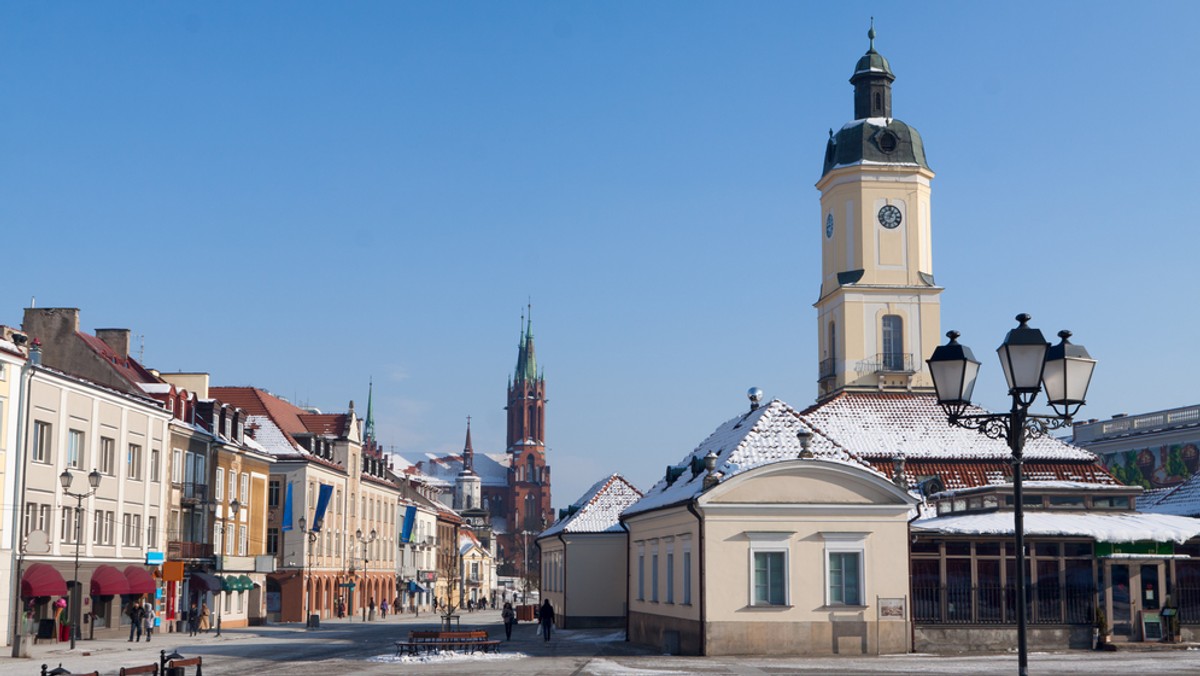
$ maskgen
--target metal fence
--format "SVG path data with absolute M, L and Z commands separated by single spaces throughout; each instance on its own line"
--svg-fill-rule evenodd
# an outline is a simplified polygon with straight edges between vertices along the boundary
M 918 586 L 913 589 L 913 609 L 915 622 L 931 624 L 1016 624 L 1016 585 L 944 585 Z M 1032 624 L 1092 624 L 1094 620 L 1095 587 L 1088 585 L 1072 585 L 1045 584 L 1031 586 L 1026 589 L 1029 615 L 1027 621 Z

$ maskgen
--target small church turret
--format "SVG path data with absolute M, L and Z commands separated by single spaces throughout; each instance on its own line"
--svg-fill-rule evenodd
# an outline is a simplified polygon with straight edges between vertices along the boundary
M 471 440 L 470 417 L 468 417 L 467 424 L 466 438 L 464 447 L 462 468 L 455 481 L 454 509 L 460 511 L 478 510 L 481 506 L 481 496 L 482 482 L 479 476 L 474 472 L 474 453 Z

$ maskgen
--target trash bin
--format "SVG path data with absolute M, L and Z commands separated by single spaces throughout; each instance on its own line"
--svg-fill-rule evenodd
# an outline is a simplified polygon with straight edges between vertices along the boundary
M 318 629 L 320 625 L 320 619 L 319 614 L 309 614 L 306 627 L 310 629 Z
M 185 667 L 169 667 L 163 670 L 163 676 L 186 676 L 186 671 Z

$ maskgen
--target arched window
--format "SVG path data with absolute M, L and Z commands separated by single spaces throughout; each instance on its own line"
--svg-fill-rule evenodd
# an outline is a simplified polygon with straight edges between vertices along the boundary
M 904 371 L 903 321 L 899 315 L 884 315 L 882 319 L 882 331 L 883 365 L 886 371 Z
M 537 516 L 538 517 L 536 501 L 535 497 L 531 494 L 525 495 L 525 520 L 524 524 L 526 530 L 538 530 Z
M 538 482 L 538 475 L 533 454 L 527 455 L 526 466 L 526 480 L 530 482 Z
M 874 112 L 878 113 L 882 111 L 882 97 L 881 93 L 877 92 L 874 95 Z
M 828 345 L 828 356 L 831 368 L 836 364 L 837 352 L 836 327 L 835 322 L 830 322 L 829 326 Z

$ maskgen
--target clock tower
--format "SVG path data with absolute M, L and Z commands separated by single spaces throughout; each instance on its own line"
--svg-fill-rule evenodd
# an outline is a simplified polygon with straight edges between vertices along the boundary
M 930 200 L 933 173 L 926 161 L 922 140 L 916 129 L 892 117 L 892 82 L 896 79 L 887 60 L 874 49 L 875 30 L 869 30 L 870 49 L 859 60 L 850 81 L 854 88 L 854 119 L 829 135 L 822 175 L 816 186 L 821 193 L 820 236 L 822 244 L 822 277 L 818 309 L 819 400 L 843 391 L 933 391 L 924 360 L 940 342 L 940 291 L 933 278 Z

